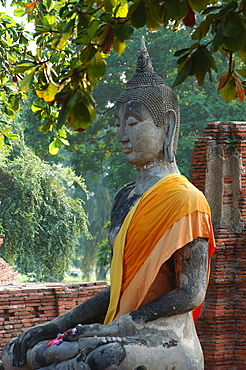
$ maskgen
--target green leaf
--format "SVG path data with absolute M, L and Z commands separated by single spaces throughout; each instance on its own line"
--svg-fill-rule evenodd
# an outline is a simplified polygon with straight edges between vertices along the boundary
M 240 34 L 236 37 L 238 38 L 230 37 L 224 37 L 224 41 L 223 44 L 224 48 L 229 50 L 230 51 L 239 51 L 239 50 L 244 48 L 246 41 L 246 31 L 244 27 L 242 27 Z
M 208 0 L 188 0 L 188 2 L 191 8 L 196 11 L 199 12 L 200 12 L 205 9 L 208 4 Z
M 20 110 L 20 101 L 19 96 L 15 96 L 14 99 L 12 106 L 14 111 L 17 112 L 21 111 Z
M 189 73 L 189 75 L 193 75 L 199 73 L 206 73 L 208 72 L 210 68 L 217 69 L 216 66 L 214 59 L 209 52 L 205 46 L 203 46 L 198 48 L 196 52 L 191 56 L 192 63 L 192 67 Z
M 94 109 L 95 107 L 95 102 L 92 96 L 88 91 L 84 90 L 82 90 L 82 94 L 83 96 L 82 100 L 83 100 L 85 104 Z
M 54 47 L 60 50 L 64 50 L 64 49 L 66 46 L 66 44 L 69 39 L 71 35 L 71 33 L 69 32 L 65 33 L 64 33 L 59 37 L 58 37 L 57 41 L 53 42 Z
M 183 0 L 181 0 L 180 5 L 180 19 L 182 19 L 186 17 L 188 13 L 189 8 L 188 5 L 187 1 L 185 0 L 181 1 Z
M 46 107 L 47 105 L 46 101 L 45 103 L 44 100 L 40 99 L 39 99 L 34 102 L 33 103 L 31 107 L 32 111 L 35 112 L 38 110 L 40 110 Z
M 62 33 L 66 34 L 67 33 L 71 33 L 73 30 L 75 22 L 75 19 L 70 20 L 69 22 L 65 23 L 65 25 L 62 30 Z
M 14 10 L 14 16 L 17 17 L 21 17 L 25 15 L 26 14 L 24 9 L 22 8 L 17 8 L 15 9 Z
M 11 144 L 9 138 L 5 135 L 3 135 L 4 144 L 10 146 L 11 146 Z
M 38 106 L 37 107 L 34 103 L 33 105 L 32 103 L 31 110 L 35 113 L 43 109 L 42 107 Z
M 22 62 L 16 63 L 16 67 L 15 67 L 14 71 L 16 74 L 21 73 L 23 73 L 28 70 L 35 67 L 36 65 L 36 64 L 30 61 L 26 61 L 28 62 Z
M 113 27 L 115 35 L 121 42 L 123 42 L 129 39 L 132 34 L 134 30 L 134 29 L 132 25 L 117 24 Z
M 80 54 L 80 58 L 79 58 L 81 62 L 85 62 L 85 63 L 92 59 L 95 54 L 97 51 L 97 49 L 91 45 L 89 45 L 85 46 L 81 51 Z
M 103 58 L 101 53 L 99 52 L 97 52 L 88 63 L 87 66 L 87 72 L 93 76 L 99 79 L 105 74 L 106 70 L 106 64 L 104 59 Z
M 126 47 L 126 46 L 125 42 L 123 42 L 119 41 L 117 37 L 114 37 L 114 41 L 113 48 L 114 50 L 118 55 L 119 56 L 123 53 Z
M 162 5 L 158 3 L 153 3 L 149 2 L 147 8 L 147 17 L 146 26 L 149 30 L 153 31 L 158 29 L 158 28 L 162 26 L 165 7 Z
M 13 134 L 6 134 L 4 135 L 10 139 L 15 140 L 19 138 L 17 135 Z
M 96 114 L 95 108 L 91 105 L 84 101 L 80 101 L 77 105 L 71 107 L 68 112 L 67 115 L 67 121 L 70 127 L 71 128 L 76 131 L 84 131 L 95 118 Z
M 229 1 L 229 2 L 225 7 L 221 9 L 220 14 L 220 15 L 224 15 L 228 13 L 232 10 L 238 9 L 237 8 L 238 5 L 236 1 Z
M 4 148 L 3 147 L 4 141 L 4 137 L 0 132 L 0 149 Z
M 204 83 L 204 81 L 206 73 L 199 72 L 195 74 L 198 84 L 198 86 L 202 86 Z
M 5 32 L 6 40 L 9 47 L 12 45 L 12 40 L 8 33 L 9 32 Z
M 166 0 L 165 3 L 165 7 L 166 15 L 168 19 L 176 20 L 184 18 L 187 15 L 188 9 L 187 3 L 183 1 L 177 0 Z
M 192 66 L 192 62 L 191 59 L 188 59 L 187 61 L 179 72 L 173 84 L 172 83 L 172 87 L 178 86 L 180 84 L 187 78 L 190 72 Z
M 226 23 L 223 30 L 223 35 L 226 37 L 238 38 L 236 37 L 241 33 L 243 25 L 242 23 L 242 19 L 240 15 L 234 12 L 232 12 Z
M 240 74 L 242 77 L 246 78 L 246 69 L 236 69 L 236 72 Z
M 201 14 L 204 15 L 205 15 L 212 12 L 212 11 L 217 10 L 222 8 L 221 4 L 220 6 L 210 6 L 207 8 L 203 10 Z M 214 1 L 217 2 L 217 1 L 218 0 Z
M 62 107 L 59 112 L 57 123 L 57 128 L 60 129 L 65 123 L 67 118 L 67 114 L 69 110 L 69 108 L 66 103 L 63 103 Z
M 61 137 L 59 137 L 59 139 L 64 145 L 69 146 L 70 145 L 69 141 Z
M 58 91 L 58 87 L 51 83 L 47 84 L 45 89 L 43 90 L 35 90 L 36 93 L 38 97 L 42 99 L 46 102 L 50 102 L 54 101 L 56 95 Z
M 242 0 L 241 5 L 243 13 L 243 14 L 246 18 L 246 0 Z
M 50 9 L 52 4 L 52 0 L 46 0 L 47 8 L 48 9 Z
M 36 71 L 36 67 L 30 69 L 30 73 L 25 76 L 20 82 L 19 84 L 20 90 L 25 92 L 29 87 L 34 77 L 35 71 Z
M 237 51 L 237 52 L 241 60 L 244 60 L 242 61 L 246 62 L 246 45 L 241 49 Z
M 116 1 L 114 0 L 104 0 L 104 4 L 106 12 L 107 12 L 111 13 L 113 9 L 116 5 Z
M 141 0 L 130 6 L 129 13 L 131 16 L 131 22 L 132 26 L 136 28 L 140 28 L 144 26 L 147 20 L 147 14 L 146 3 L 142 0 Z
M 52 155 L 56 155 L 61 147 L 63 146 L 61 142 L 58 138 L 55 138 L 49 145 L 49 153 Z
M 82 92 L 79 90 L 77 90 L 77 92 L 76 90 L 68 101 L 67 103 L 67 107 L 70 107 L 75 105 L 79 103 L 82 99 Z
M 80 43 L 85 44 L 89 44 L 95 35 L 97 31 L 100 24 L 100 20 L 93 20 L 88 28 L 84 30 L 84 29 L 80 32 L 79 33 L 79 37 L 74 40 L 75 43 L 80 44 Z
M 36 31 L 36 35 L 39 35 L 41 33 L 45 33 L 50 31 L 50 28 L 42 25 L 37 25 L 35 29 Z
M 66 138 L 67 137 L 67 133 L 63 130 L 62 129 L 58 129 L 58 132 L 59 138 Z
M 50 131 L 51 131 L 51 124 L 49 121 L 44 124 L 45 125 L 39 126 L 38 130 L 43 133 L 46 134 Z
M 128 3 L 123 3 L 125 4 L 118 4 L 118 5 L 115 10 L 115 16 L 121 18 L 125 18 L 127 16 L 128 10 Z
M 54 26 L 56 25 L 56 19 L 55 15 L 47 14 L 43 15 L 41 15 L 41 18 L 44 25 L 50 29 Z
M 184 48 L 186 49 L 181 49 L 176 51 L 174 54 L 175 57 L 177 57 L 185 53 L 191 49 L 189 48 Z
M 100 19 L 105 23 L 110 23 L 112 19 L 112 14 L 107 12 L 105 12 L 101 14 Z
M 185 62 L 190 54 L 191 51 L 189 51 L 189 52 L 180 57 L 177 61 L 177 64 L 180 65 Z
M 226 84 L 220 91 L 221 96 L 224 101 L 228 102 L 234 99 L 236 95 L 236 82 L 234 78 L 232 77 L 231 76 Z
M 209 14 L 204 21 L 203 20 L 192 35 L 192 39 L 195 40 L 199 40 L 204 37 L 205 37 L 209 29 L 213 22 L 218 16 L 214 14 Z
M 20 38 L 20 44 L 24 44 L 22 45 L 27 46 L 29 45 L 29 40 L 25 37 L 22 35 Z
M 82 30 L 83 32 L 83 29 L 87 29 L 90 21 L 91 21 L 90 16 L 86 14 L 82 13 L 83 14 L 79 14 L 79 21 L 77 27 L 77 31 L 78 35 Z M 104 12 L 103 14 L 105 14 Z
M 213 40 L 212 43 L 214 52 L 215 50 L 216 52 L 223 43 L 224 38 L 223 33 L 224 21 L 221 21 L 218 26 Z
M 1 119 L 0 118 L 0 123 L 2 123 L 6 125 L 9 125 L 10 123 L 8 121 Z M 12 127 L 9 126 L 5 127 L 5 129 L 1 132 L 6 133 L 4 132 L 9 132 L 11 128 Z M 5 131 L 6 130 L 8 131 Z

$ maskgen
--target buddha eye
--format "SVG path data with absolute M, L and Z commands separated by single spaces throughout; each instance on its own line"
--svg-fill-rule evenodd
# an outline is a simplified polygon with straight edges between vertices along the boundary
M 126 124 L 132 126 L 140 122 L 139 121 L 136 117 L 133 116 L 129 116 L 126 120 Z
M 120 127 L 120 119 L 117 117 L 115 117 L 115 125 L 117 128 Z

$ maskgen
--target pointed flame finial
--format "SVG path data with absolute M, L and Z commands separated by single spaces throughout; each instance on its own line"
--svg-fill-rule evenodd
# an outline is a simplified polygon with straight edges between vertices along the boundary
M 138 73 L 145 72 L 143 73 L 150 72 L 154 73 L 152 63 L 150 59 L 150 57 L 145 44 L 145 40 L 144 35 L 141 39 L 141 49 L 139 54 L 137 63 L 136 72 Z
M 147 50 L 146 47 L 145 42 L 145 38 L 146 37 L 142 36 L 141 41 L 141 51 Z

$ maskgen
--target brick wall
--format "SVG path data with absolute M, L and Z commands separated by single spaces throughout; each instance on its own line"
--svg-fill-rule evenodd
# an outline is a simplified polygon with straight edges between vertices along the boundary
M 197 324 L 197 329 L 204 353 L 205 359 L 205 369 L 210 370 L 246 370 L 246 364 L 246 275 L 246 229 L 245 225 L 246 217 L 246 176 L 245 172 L 246 164 L 246 122 L 217 122 L 208 124 L 204 132 L 204 136 L 196 142 L 192 160 L 190 180 L 205 193 L 212 210 L 212 218 L 217 246 L 217 250 L 212 259 L 210 282 L 203 310 Z
M 60 283 L 24 284 L 0 286 L 0 358 L 2 349 L 6 342 L 11 338 L 15 337 L 28 328 L 51 320 L 76 306 L 102 290 L 107 286 L 105 282 L 96 282 L 94 283 Z

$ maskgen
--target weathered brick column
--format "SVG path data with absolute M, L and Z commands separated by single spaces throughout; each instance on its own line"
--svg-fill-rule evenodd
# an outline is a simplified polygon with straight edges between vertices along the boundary
M 216 122 L 208 124 L 204 132 L 204 136 L 196 142 L 193 154 L 190 181 L 205 193 L 212 210 L 212 220 L 214 228 L 217 250 L 212 259 L 210 282 L 203 310 L 197 324 L 197 329 L 203 349 L 205 358 L 205 370 L 246 370 L 246 237 L 246 176 L 245 172 L 246 164 L 246 122 Z
M 0 258 L 0 285 L 11 284 L 16 283 L 18 280 L 18 273 L 14 271 L 13 267 L 11 266 L 6 262 L 5 262 L 3 258 Z M 0 247 L 4 242 L 5 234 L 0 234 Z M 0 202 L 1 204 L 1 200 Z
M 18 280 L 18 273 L 14 271 L 13 267 L 3 260 L 3 258 L 0 258 L 0 285 L 13 284 L 17 282 Z

